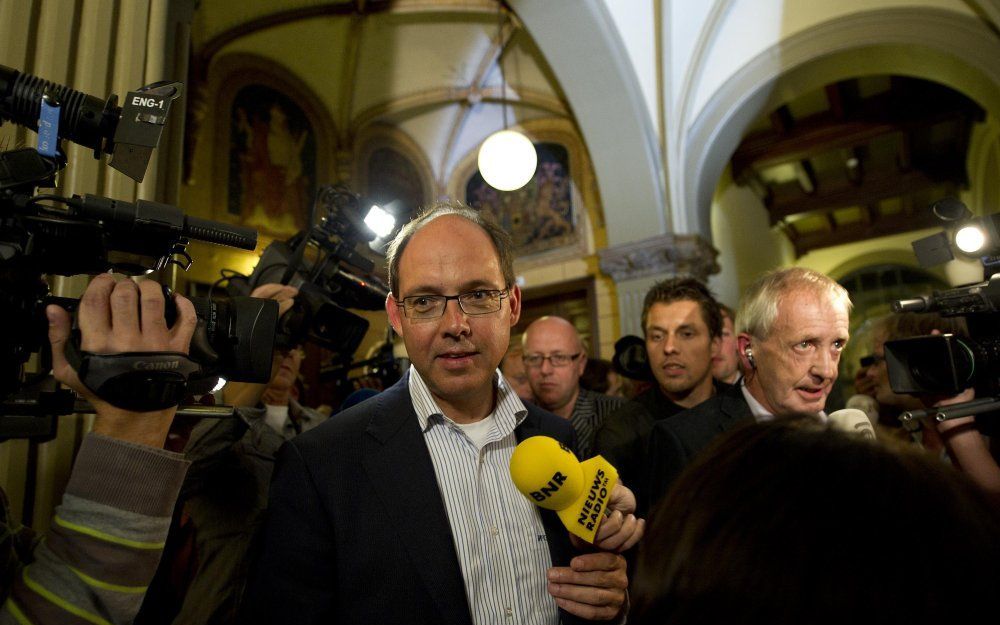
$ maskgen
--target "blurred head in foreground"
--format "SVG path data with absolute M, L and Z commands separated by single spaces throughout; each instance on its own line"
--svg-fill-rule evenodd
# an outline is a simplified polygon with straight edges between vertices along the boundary
M 1000 522 L 995 505 L 964 476 L 933 458 L 825 429 L 810 419 L 750 425 L 728 433 L 688 468 L 653 514 L 641 549 L 634 591 L 633 623 L 843 624 L 849 622 L 894 623 L 954 623 L 993 608 L 992 594 L 1000 585 Z M 894 527 L 892 534 L 876 529 Z

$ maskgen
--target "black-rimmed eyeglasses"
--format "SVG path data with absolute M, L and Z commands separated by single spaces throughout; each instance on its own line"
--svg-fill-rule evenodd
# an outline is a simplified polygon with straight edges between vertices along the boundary
M 448 301 L 456 299 L 463 313 L 471 316 L 488 314 L 496 312 L 501 309 L 503 299 L 509 295 L 508 290 L 479 289 L 450 296 L 440 295 L 419 295 L 406 297 L 401 300 L 396 299 L 396 304 L 403 309 L 404 315 L 410 319 L 433 319 L 441 317 L 445 311 Z

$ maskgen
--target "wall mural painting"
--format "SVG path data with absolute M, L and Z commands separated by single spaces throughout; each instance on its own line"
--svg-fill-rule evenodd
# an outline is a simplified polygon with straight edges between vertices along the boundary
M 576 216 L 571 197 L 572 180 L 570 171 L 568 150 L 562 145 L 554 143 L 535 143 L 538 156 L 538 165 L 535 176 L 525 187 L 513 192 L 501 192 L 488 185 L 477 170 L 466 185 L 466 202 L 471 206 L 489 211 L 502 227 L 512 235 L 518 256 L 540 252 L 577 243 Z
M 390 206 L 394 211 L 398 222 L 405 223 L 416 213 L 417 209 L 424 205 L 426 196 L 418 169 L 409 159 L 398 151 L 388 147 L 381 147 L 374 150 L 368 158 L 367 169 L 367 185 L 365 195 L 389 210 Z
M 257 228 L 263 234 L 283 238 L 304 228 L 316 186 L 316 159 L 317 149 L 314 129 L 302 109 L 285 94 L 264 85 L 249 85 L 238 91 L 232 105 L 231 114 L 227 213 L 236 217 L 245 225 Z

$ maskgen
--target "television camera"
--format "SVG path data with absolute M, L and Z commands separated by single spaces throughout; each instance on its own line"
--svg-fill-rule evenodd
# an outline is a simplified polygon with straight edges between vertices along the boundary
M 972 387 L 978 399 L 941 408 L 907 412 L 900 416 L 904 423 L 931 415 L 939 421 L 1000 410 L 1000 271 L 1000 212 L 974 219 L 966 206 L 955 198 L 946 198 L 931 205 L 935 215 L 949 224 L 946 230 L 913 242 L 913 248 L 921 266 L 931 267 L 954 259 L 957 253 L 980 260 L 984 271 L 984 281 L 892 303 L 894 312 L 935 312 L 945 317 L 964 316 L 969 330 L 969 337 L 946 334 L 909 338 L 885 342 L 885 356 L 890 384 L 894 392 L 916 395 L 952 396 Z
M 144 200 L 129 202 L 92 195 L 65 197 L 53 194 L 36 194 L 36 188 L 55 188 L 57 173 L 67 164 L 60 142 L 64 138 L 94 150 L 95 159 L 110 153 L 110 165 L 136 181 L 142 181 L 150 157 L 159 140 L 172 101 L 180 96 L 181 83 L 158 82 L 128 93 L 121 108 L 113 94 L 106 101 L 0 65 L 0 122 L 7 121 L 38 131 L 38 149 L 22 148 L 0 153 L 0 323 L 0 438 L 51 438 L 55 433 L 55 416 L 86 410 L 71 391 L 59 388 L 51 376 L 44 308 L 52 302 L 73 311 L 78 300 L 52 296 L 43 275 L 69 276 L 114 271 L 131 275 L 147 274 L 174 264 L 186 270 L 192 262 L 185 249 L 192 239 L 253 250 L 257 244 L 255 230 L 188 216 L 175 206 Z M 199 321 L 183 371 L 129 370 L 126 359 L 115 365 L 101 355 L 81 352 L 78 345 L 69 346 L 66 354 L 86 385 L 101 398 L 126 409 L 152 409 L 176 404 L 187 394 L 210 391 L 219 376 L 248 381 L 267 381 L 278 306 L 272 301 L 244 297 L 216 300 L 193 298 Z M 38 354 L 34 375 L 24 373 L 32 354 Z M 168 296 L 167 322 L 173 320 Z
M 351 369 L 367 366 L 383 375 L 388 384 L 398 377 L 389 339 L 377 357 L 352 364 L 353 355 L 363 340 L 369 327 L 369 321 L 347 309 L 382 310 L 390 289 L 373 273 L 374 262 L 359 250 L 376 239 L 377 235 L 366 221 L 377 207 L 365 214 L 363 198 L 343 185 L 327 185 L 319 188 L 310 210 L 307 227 L 285 241 L 276 241 L 267 246 L 250 277 L 224 271 L 222 280 L 228 281 L 227 290 L 232 295 L 247 295 L 260 285 L 274 283 L 291 285 L 299 290 L 293 308 L 280 319 L 277 330 L 276 347 L 285 349 L 310 342 L 334 353 L 324 370 L 326 376 L 343 383 Z

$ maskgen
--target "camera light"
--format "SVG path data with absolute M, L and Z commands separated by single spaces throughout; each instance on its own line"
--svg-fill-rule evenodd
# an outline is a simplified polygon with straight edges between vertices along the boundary
M 384 238 L 392 232 L 395 226 L 395 217 L 377 205 L 373 205 L 370 209 L 364 220 L 365 224 L 380 237 Z
M 216 393 L 220 391 L 224 388 L 227 383 L 226 379 L 222 377 L 219 377 L 217 383 L 213 388 L 211 392 Z
M 986 236 L 982 228 L 977 225 L 967 225 L 959 229 L 955 235 L 955 245 L 963 252 L 967 254 L 974 254 L 982 250 L 986 242 Z

